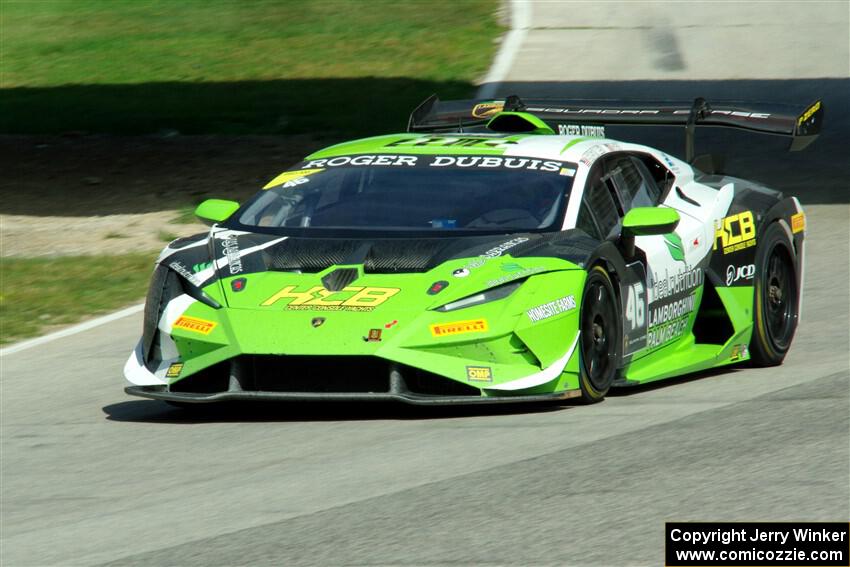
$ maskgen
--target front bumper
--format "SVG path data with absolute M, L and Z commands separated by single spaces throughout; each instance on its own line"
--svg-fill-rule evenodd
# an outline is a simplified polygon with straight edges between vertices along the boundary
M 484 384 L 466 384 L 418 368 L 371 356 L 320 356 L 241 355 L 214 365 L 182 380 L 171 383 L 137 383 L 124 389 L 130 395 L 178 402 L 199 403 L 239 400 L 307 401 L 397 401 L 421 405 L 441 405 L 551 401 L 568 399 L 580 395 L 580 390 L 564 390 L 544 392 L 519 392 L 491 390 Z M 144 371 L 136 365 L 133 355 L 127 366 L 136 366 L 136 371 Z
M 204 403 L 234 401 L 325 402 L 403 402 L 408 404 L 429 406 L 446 405 L 506 404 L 514 403 L 558 401 L 580 396 L 580 391 L 576 390 L 547 394 L 505 397 L 434 396 L 420 395 L 407 392 L 367 393 L 336 393 L 330 392 L 318 393 L 251 391 L 230 391 L 208 394 L 172 392 L 168 391 L 166 386 L 131 386 L 124 389 L 127 394 L 147 398 L 174 402 L 193 403 Z

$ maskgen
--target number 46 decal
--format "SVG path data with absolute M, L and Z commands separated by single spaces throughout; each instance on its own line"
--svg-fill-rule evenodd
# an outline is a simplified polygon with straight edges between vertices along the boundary
M 644 266 L 639 261 L 628 265 L 627 276 L 621 285 L 621 290 L 623 317 L 623 355 L 626 356 L 644 348 L 647 342 L 647 292 Z
M 645 306 L 644 287 L 642 283 L 635 283 L 628 287 L 625 316 L 630 325 L 628 331 L 631 331 L 645 326 Z

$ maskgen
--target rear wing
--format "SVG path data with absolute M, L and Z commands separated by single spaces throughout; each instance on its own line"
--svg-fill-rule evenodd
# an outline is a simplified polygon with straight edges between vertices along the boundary
M 457 131 L 467 127 L 484 126 L 496 131 L 506 131 L 492 126 L 491 119 L 504 112 L 517 112 L 529 114 L 539 119 L 555 131 L 566 132 L 565 127 L 571 125 L 647 125 L 684 126 L 686 130 L 686 160 L 693 161 L 693 142 L 695 126 L 716 126 L 741 129 L 761 133 L 791 137 L 790 151 L 801 151 L 818 137 L 825 111 L 822 101 L 818 100 L 806 106 L 782 104 L 755 104 L 740 102 L 719 101 L 711 103 L 700 97 L 691 102 L 640 102 L 626 103 L 610 100 L 523 99 L 513 95 L 503 100 L 477 100 L 441 101 L 433 94 L 411 113 L 408 124 L 408 132 Z

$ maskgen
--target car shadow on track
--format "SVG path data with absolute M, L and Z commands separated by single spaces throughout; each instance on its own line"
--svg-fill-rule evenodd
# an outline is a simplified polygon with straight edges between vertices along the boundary
M 444 419 L 499 415 L 529 414 L 562 410 L 574 404 L 546 402 L 536 403 L 465 406 L 417 406 L 394 402 L 353 403 L 333 402 L 290 403 L 284 402 L 225 402 L 176 407 L 158 400 L 133 400 L 108 405 L 102 408 L 109 421 L 184 424 L 234 422 L 271 422 L 288 421 L 299 422 Z
M 746 365 L 744 366 L 729 366 L 717 368 L 713 368 L 678 377 L 661 380 L 645 384 L 615 388 L 609 392 L 608 397 L 627 397 L 641 394 L 664 388 L 671 388 L 677 386 L 704 379 L 715 378 L 724 375 L 739 372 L 753 367 Z

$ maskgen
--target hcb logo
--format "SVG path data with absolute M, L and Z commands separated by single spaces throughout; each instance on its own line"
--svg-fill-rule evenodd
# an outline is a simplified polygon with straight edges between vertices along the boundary
M 338 292 L 331 292 L 320 286 L 315 286 L 306 291 L 295 291 L 296 285 L 291 285 L 285 287 L 262 303 L 261 306 L 269 306 L 286 299 L 290 300 L 284 307 L 289 310 L 316 310 L 339 311 L 371 311 L 399 292 L 399 288 L 363 287 L 347 287 Z
M 722 248 L 724 254 L 744 249 L 749 247 L 755 245 L 755 225 L 753 216 L 750 211 L 745 211 L 741 213 L 724 218 L 715 222 L 715 237 L 713 249 Z

